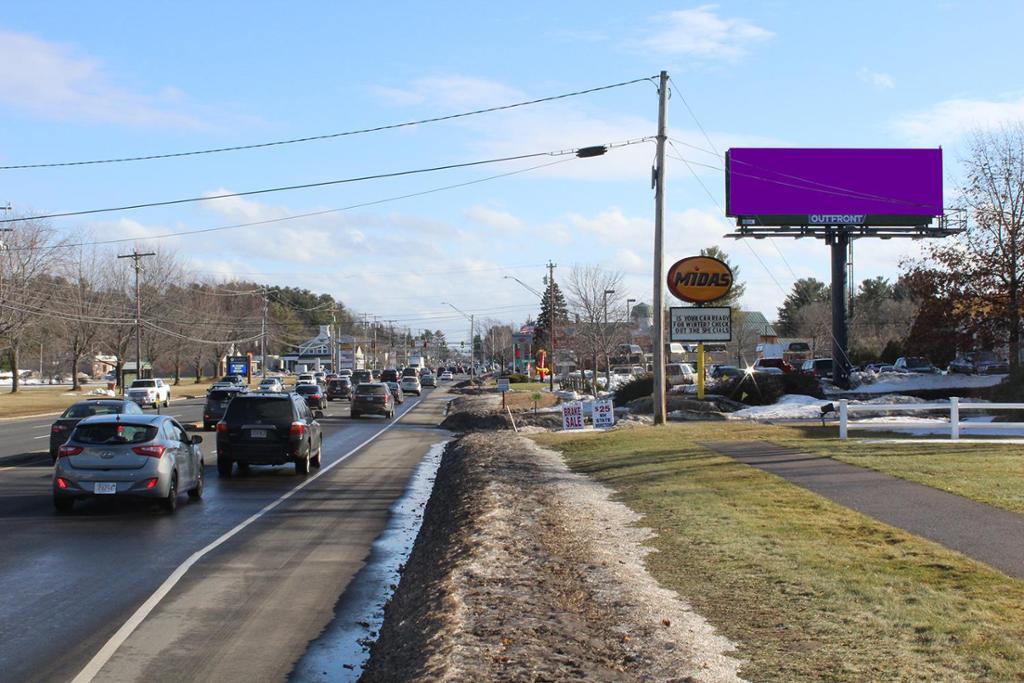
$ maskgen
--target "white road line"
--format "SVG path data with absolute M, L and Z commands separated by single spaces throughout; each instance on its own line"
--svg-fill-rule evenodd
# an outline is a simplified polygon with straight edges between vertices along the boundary
M 335 461 L 325 467 L 270 503 L 200 550 L 192 554 L 172 572 L 157 589 L 110 638 L 70 683 L 90 683 L 120 647 L 174 587 L 192 566 L 205 556 L 286 500 L 344 461 L 393 427 L 418 404 L 419 400 L 381 430 L 355 447 Z
M 49 437 L 49 434 L 44 434 L 44 435 L 33 437 L 32 436 L 33 440 L 35 440 L 47 438 Z

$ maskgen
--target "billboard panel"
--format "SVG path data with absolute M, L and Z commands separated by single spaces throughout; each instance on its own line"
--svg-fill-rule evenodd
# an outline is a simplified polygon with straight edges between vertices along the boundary
M 742 225 L 919 225 L 943 214 L 942 149 L 732 148 L 726 152 L 726 213 Z

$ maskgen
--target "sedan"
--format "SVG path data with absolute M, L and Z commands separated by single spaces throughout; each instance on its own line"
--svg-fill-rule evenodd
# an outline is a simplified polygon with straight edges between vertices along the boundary
M 77 424 L 84 419 L 95 415 L 112 414 L 141 415 L 145 413 L 134 401 L 127 400 L 101 399 L 99 400 L 86 400 L 78 402 L 67 408 L 51 426 L 49 448 L 52 463 L 56 463 L 59 447 L 66 441 Z
M 404 394 L 400 385 L 396 382 L 392 382 L 383 382 L 390 390 L 396 404 L 400 404 L 404 402 Z
M 420 380 L 414 376 L 407 376 L 402 378 L 399 384 L 403 393 L 413 393 L 420 397 L 422 390 L 422 386 Z
M 310 409 L 317 410 L 322 410 L 327 408 L 327 401 L 325 392 L 319 384 L 300 384 L 295 387 L 295 393 L 304 398 Z
M 267 391 L 278 392 L 283 391 L 283 384 L 279 378 L 268 378 L 261 381 L 258 388 L 259 391 Z
M 433 374 L 428 372 L 424 372 L 421 377 L 421 386 L 424 387 L 430 386 L 431 387 L 436 387 L 436 382 L 435 378 Z
M 189 435 L 177 421 L 167 415 L 101 415 L 84 419 L 77 425 L 67 442 L 60 447 L 52 479 L 53 501 L 58 512 L 72 512 L 76 500 L 89 498 L 122 497 L 159 501 L 166 512 L 174 513 L 181 490 L 186 490 L 192 499 L 202 498 L 204 482 L 204 459 L 200 446 L 203 437 Z
M 442 374 L 441 372 L 440 379 L 442 381 L 450 381 L 454 378 L 451 372 L 446 370 Z

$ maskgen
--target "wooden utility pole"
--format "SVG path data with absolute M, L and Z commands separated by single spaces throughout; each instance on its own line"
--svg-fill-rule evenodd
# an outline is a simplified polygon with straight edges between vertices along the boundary
M 654 366 L 653 413 L 655 425 L 664 425 L 666 420 L 665 364 L 664 359 L 665 334 L 664 327 L 664 279 L 663 230 L 666 126 L 668 79 L 667 71 L 661 71 L 659 83 L 659 106 L 658 129 L 656 140 L 656 165 L 653 176 L 655 187 L 655 217 L 653 293 L 653 352 Z
M 554 269 L 557 265 L 550 261 L 547 265 L 549 272 L 548 280 L 549 308 L 550 355 L 549 366 L 550 366 L 549 385 L 550 390 L 554 391 L 554 377 L 557 365 L 556 360 L 556 317 L 554 287 Z
M 141 261 L 142 257 L 155 256 L 155 252 L 151 252 L 141 253 L 136 250 L 130 254 L 120 255 L 116 258 L 131 258 L 134 260 L 135 278 L 135 292 L 136 314 L 135 318 L 136 336 L 136 379 L 142 379 L 141 354 L 141 309 L 140 286 Z M 119 378 L 123 384 L 123 378 Z

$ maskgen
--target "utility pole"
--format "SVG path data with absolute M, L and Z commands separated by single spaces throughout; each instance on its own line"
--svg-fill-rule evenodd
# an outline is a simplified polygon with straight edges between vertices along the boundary
M 607 299 L 609 294 L 614 294 L 616 290 L 604 290 L 603 297 L 604 319 L 604 328 L 599 338 L 603 341 L 606 369 L 606 390 L 610 392 L 610 355 L 609 350 L 610 340 L 614 340 L 615 336 L 608 333 L 608 314 Z M 596 389 L 597 369 L 595 366 L 594 373 L 594 394 L 596 397 Z
M 655 212 L 653 294 L 654 321 L 653 332 L 654 385 L 653 390 L 653 413 L 655 425 L 666 425 L 666 403 L 664 349 L 665 342 L 664 319 L 664 271 L 663 236 L 666 125 L 668 81 L 668 73 L 661 70 L 659 84 L 659 105 L 658 128 L 656 140 L 656 165 L 653 176 L 655 187 Z
M 120 255 L 116 258 L 131 258 L 134 260 L 135 278 L 135 292 L 136 314 L 135 322 L 136 332 L 136 379 L 142 379 L 141 352 L 141 309 L 140 286 L 140 274 L 142 270 L 141 261 L 142 257 L 155 256 L 155 252 L 139 253 L 137 249 L 130 254 Z
M 549 260 L 547 267 L 549 271 L 548 280 L 549 305 L 550 359 L 549 363 L 551 371 L 549 377 L 549 390 L 554 391 L 554 375 L 557 367 L 556 358 L 556 317 L 554 290 L 554 269 L 557 265 Z
M 266 357 L 267 331 L 268 301 L 267 291 L 264 287 L 263 292 L 263 305 L 261 329 L 261 362 L 260 360 L 261 376 L 267 378 Z

